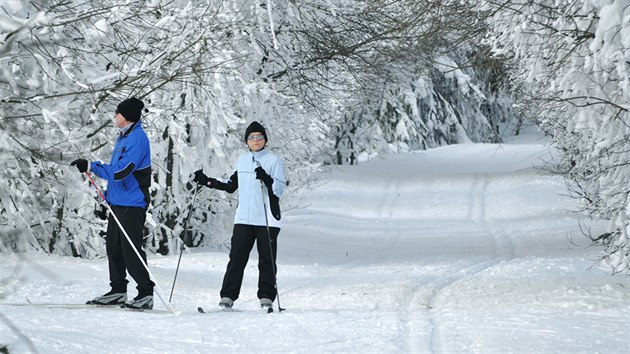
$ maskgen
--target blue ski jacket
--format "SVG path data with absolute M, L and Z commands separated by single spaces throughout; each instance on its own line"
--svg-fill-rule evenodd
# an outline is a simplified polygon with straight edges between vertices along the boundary
M 283 194 L 286 187 L 286 181 L 284 163 L 282 159 L 271 153 L 266 148 L 260 151 L 243 154 L 238 158 L 235 171 L 228 180 L 219 180 L 211 178 L 211 187 L 231 193 L 239 189 L 239 201 L 235 217 L 234 223 L 258 226 L 266 226 L 268 220 L 270 227 L 281 228 L 279 199 Z M 259 164 L 273 178 L 272 188 L 261 187 L 261 181 L 256 178 L 255 170 Z M 264 211 L 263 202 L 267 209 Z
M 149 189 L 151 182 L 151 156 L 149 139 L 144 131 L 140 120 L 124 131 L 117 138 L 109 164 L 98 161 L 90 163 L 90 171 L 108 181 L 107 191 L 105 196 L 108 203 L 114 206 L 142 207 L 146 209 L 149 205 L 150 199 Z

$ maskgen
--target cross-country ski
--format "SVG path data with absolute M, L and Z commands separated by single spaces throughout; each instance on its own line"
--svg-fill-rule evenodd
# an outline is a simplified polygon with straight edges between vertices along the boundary
M 5 303 L 1 302 L 0 306 L 23 307 L 43 308 L 54 309 L 64 309 L 73 310 L 80 309 L 78 310 L 89 309 L 106 310 L 149 313 L 158 314 L 169 314 L 173 315 L 172 311 L 159 309 L 139 309 L 117 305 L 106 305 L 84 304 L 62 303 Z

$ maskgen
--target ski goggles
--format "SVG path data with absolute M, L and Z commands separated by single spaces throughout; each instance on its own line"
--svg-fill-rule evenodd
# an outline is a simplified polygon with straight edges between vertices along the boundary
M 249 135 L 247 138 L 247 140 L 252 141 L 258 141 L 263 140 L 265 139 L 264 135 Z

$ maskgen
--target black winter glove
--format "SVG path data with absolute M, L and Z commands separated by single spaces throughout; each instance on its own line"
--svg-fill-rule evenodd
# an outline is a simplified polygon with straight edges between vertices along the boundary
M 72 167 L 73 166 L 76 166 L 80 173 L 83 173 L 87 171 L 88 167 L 88 161 L 84 159 L 77 159 L 71 162 Z
M 267 187 L 267 188 L 271 188 L 271 187 L 273 183 L 273 178 L 260 166 L 255 169 L 256 175 L 256 179 L 258 179 L 262 181 Z
M 198 170 L 194 173 L 195 177 L 194 176 L 193 182 L 195 182 L 201 185 L 207 186 L 207 183 L 209 179 L 203 172 L 201 168 L 200 170 Z
M 94 213 L 99 219 L 103 220 L 107 220 L 107 209 L 105 205 L 101 204 L 97 209 L 95 209 Z

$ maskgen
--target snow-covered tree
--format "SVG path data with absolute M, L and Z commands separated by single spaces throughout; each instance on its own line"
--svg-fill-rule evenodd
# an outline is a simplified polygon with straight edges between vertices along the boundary
M 149 222 L 149 242 L 161 252 L 167 252 L 175 238 L 181 235 L 184 217 L 192 199 L 192 192 L 186 184 L 194 170 L 205 167 L 209 174 L 229 174 L 233 157 L 243 148 L 242 134 L 245 124 L 257 118 L 270 128 L 271 146 L 286 154 L 297 183 L 317 166 L 305 154 L 316 152 L 318 148 L 301 149 L 303 133 L 292 128 L 310 126 L 294 98 L 280 95 L 273 84 L 259 78 L 264 56 L 259 43 L 271 43 L 268 14 L 254 1 L 229 2 L 212 1 L 186 2 L 138 1 L 50 1 L 14 2 L 2 3 L 1 11 L 0 74 L 1 109 L 0 134 L 7 142 L 3 147 L 3 167 L 0 179 L 0 226 L 4 235 L 2 247 L 17 250 L 34 248 L 47 252 L 92 256 L 104 251 L 99 236 L 103 227 L 91 214 L 96 197 L 67 164 L 77 157 L 108 160 L 114 138 L 112 119 L 115 105 L 126 97 L 136 96 L 144 100 L 148 109 L 143 120 L 152 142 L 154 174 Z M 231 198 L 199 198 L 192 227 L 197 230 L 195 244 L 211 242 L 203 237 L 223 228 L 219 221 L 230 219 L 216 210 L 230 210 Z
M 630 268 L 630 83 L 630 3 L 626 0 L 575 0 L 571 1 L 529 0 L 525 1 L 484 1 L 484 9 L 493 13 L 490 24 L 495 33 L 486 41 L 493 45 L 496 54 L 509 59 L 518 70 L 514 75 L 529 87 L 531 98 L 537 101 L 540 108 L 539 122 L 543 131 L 553 137 L 556 145 L 564 154 L 559 167 L 570 182 L 570 186 L 584 211 L 594 217 L 611 220 L 607 234 L 590 236 L 597 242 L 608 246 L 602 262 L 614 272 L 628 272 Z
M 454 1 L 428 1 L 404 0 L 387 2 L 354 0 L 328 1 L 326 7 L 317 2 L 300 5 L 301 29 L 297 33 L 295 42 L 301 43 L 302 60 L 296 68 L 305 71 L 316 72 L 318 77 L 326 77 L 325 83 L 338 93 L 328 102 L 339 110 L 331 133 L 335 146 L 333 160 L 337 163 L 355 163 L 361 159 L 380 153 L 395 152 L 469 141 L 497 141 L 496 125 L 511 113 L 511 101 L 499 81 L 489 75 L 496 67 L 488 67 L 488 53 L 479 43 L 486 30 L 486 24 L 481 13 L 473 5 Z
M 0 247 L 5 250 L 29 250 L 88 257 L 103 254 L 102 223 L 91 214 L 99 198 L 69 163 L 76 158 L 109 160 L 116 132 L 111 119 L 117 102 L 134 95 L 146 103 L 143 123 L 152 143 L 153 171 L 152 197 L 147 224 L 147 243 L 155 252 L 168 253 L 177 248 L 193 198 L 191 173 L 201 167 L 209 176 L 230 176 L 233 160 L 244 150 L 243 131 L 248 122 L 259 119 L 268 129 L 271 148 L 286 158 L 290 183 L 289 199 L 302 186 L 307 186 L 319 164 L 356 162 L 361 156 L 466 141 L 496 141 L 495 120 L 485 113 L 499 102 L 491 92 L 489 76 L 467 65 L 481 48 L 474 42 L 483 29 L 483 23 L 470 6 L 462 7 L 459 2 L 406 0 L 387 2 L 356 0 L 302 1 L 219 0 L 169 1 L 157 0 L 101 1 L 34 0 L 0 2 L 0 136 L 5 142 L 0 150 L 4 168 L 0 172 L 0 231 L 4 236 Z M 190 245 L 215 245 L 225 241 L 235 204 L 234 196 L 203 189 L 196 200 L 190 224 Z

